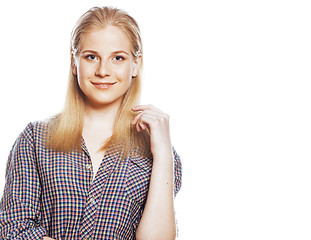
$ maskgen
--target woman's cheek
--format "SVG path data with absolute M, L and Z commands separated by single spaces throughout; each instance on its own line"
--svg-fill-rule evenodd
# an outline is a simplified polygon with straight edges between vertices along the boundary
M 126 65 L 126 66 L 121 67 L 116 70 L 116 74 L 118 77 L 119 81 L 123 81 L 123 82 L 127 81 L 130 82 L 132 77 L 130 66 Z

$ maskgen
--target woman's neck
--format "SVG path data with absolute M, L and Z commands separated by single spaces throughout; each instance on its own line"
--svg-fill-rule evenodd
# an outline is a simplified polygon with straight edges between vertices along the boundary
M 112 135 L 113 126 L 121 104 L 121 100 L 104 106 L 99 107 L 86 104 L 85 109 L 84 121 L 83 128 L 90 129 L 95 129 L 98 131 L 103 132 L 101 131 L 110 132 L 111 132 Z

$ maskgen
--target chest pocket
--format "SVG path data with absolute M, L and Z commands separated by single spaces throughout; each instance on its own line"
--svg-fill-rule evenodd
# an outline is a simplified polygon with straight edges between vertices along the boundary
M 128 196 L 133 200 L 139 204 L 142 204 L 145 200 L 147 196 L 149 187 L 151 173 L 152 167 L 152 159 L 150 158 L 144 158 L 137 156 L 133 156 L 135 157 L 130 157 L 128 160 L 128 172 L 126 182 L 126 191 Z

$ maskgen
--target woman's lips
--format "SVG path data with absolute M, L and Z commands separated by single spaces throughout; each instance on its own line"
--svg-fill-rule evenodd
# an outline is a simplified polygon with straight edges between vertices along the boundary
M 110 83 L 112 82 L 102 82 L 104 83 L 100 82 L 92 82 L 93 85 L 98 89 L 107 89 L 111 87 L 115 84 L 116 84 L 116 82 Z

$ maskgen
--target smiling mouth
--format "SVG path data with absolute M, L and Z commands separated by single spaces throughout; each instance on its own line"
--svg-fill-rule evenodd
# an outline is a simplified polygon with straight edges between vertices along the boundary
M 101 89 L 107 89 L 111 87 L 117 83 L 115 82 L 102 82 L 104 83 L 98 82 L 92 82 L 92 83 L 96 88 Z

